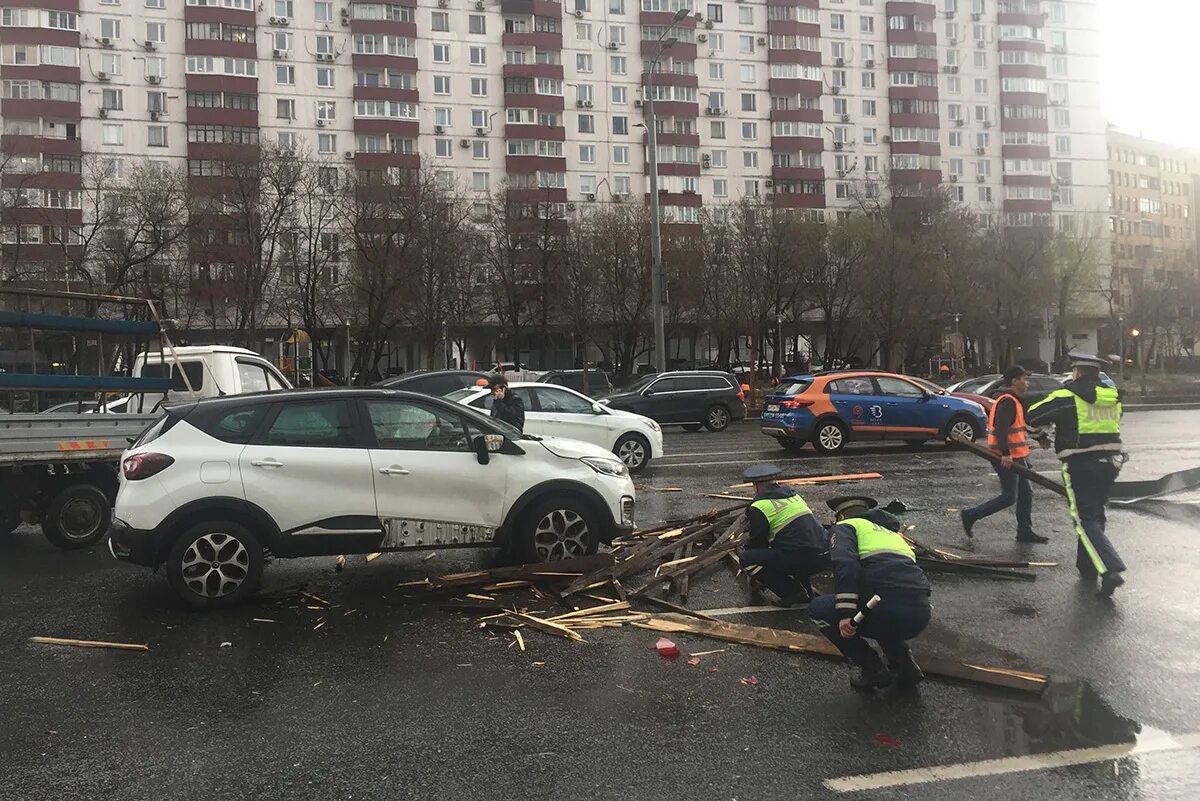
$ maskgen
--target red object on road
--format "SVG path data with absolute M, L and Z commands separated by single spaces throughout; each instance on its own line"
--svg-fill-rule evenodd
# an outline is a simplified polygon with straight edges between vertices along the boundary
M 699 657 L 693 657 L 687 660 L 687 664 L 691 666 L 698 666 L 701 661 Z
M 679 656 L 680 652 L 677 646 L 671 640 L 664 638 L 660 638 L 656 643 L 656 648 L 661 657 L 673 659 Z
M 747 686 L 759 686 L 760 682 L 756 677 L 752 676 L 740 679 L 740 683 Z
M 900 741 L 896 738 L 886 734 L 875 734 L 875 740 L 877 744 L 887 746 L 900 746 Z

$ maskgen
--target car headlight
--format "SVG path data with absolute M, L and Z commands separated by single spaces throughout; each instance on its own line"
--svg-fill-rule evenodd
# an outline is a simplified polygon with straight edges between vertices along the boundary
M 661 428 L 657 422 L 649 419 L 648 423 L 648 427 L 652 430 L 656 432 L 660 432 Z
M 583 457 L 579 460 L 586 464 L 598 473 L 615 477 L 628 477 L 628 469 L 623 462 L 616 460 L 597 457 Z

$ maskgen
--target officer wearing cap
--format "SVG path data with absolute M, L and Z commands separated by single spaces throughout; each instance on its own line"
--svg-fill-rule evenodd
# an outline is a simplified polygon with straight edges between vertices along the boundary
M 1093 582 L 1099 576 L 1101 583 L 1099 595 L 1109 598 L 1124 581 L 1122 575 L 1125 565 L 1106 533 L 1105 504 L 1123 460 L 1120 432 L 1122 405 L 1118 390 L 1102 385 L 1100 371 L 1107 361 L 1090 354 L 1069 354 L 1073 379 L 1029 408 L 1026 418 L 1031 425 L 1053 424 L 1055 428 L 1055 451 L 1062 463 L 1062 472 L 1071 514 L 1078 537 L 1076 566 L 1082 577 Z
M 779 605 L 787 606 L 812 599 L 813 593 L 809 582 L 812 575 L 830 567 L 828 534 L 799 493 L 776 482 L 782 471 L 778 466 L 771 464 L 758 464 L 745 469 L 742 478 L 754 484 L 755 496 L 747 512 L 749 535 L 741 556 L 741 566 L 745 569 L 757 568 L 753 575 L 753 582 L 772 591 L 779 599 Z M 756 586 L 752 600 L 761 603 L 761 595 Z
M 523 432 L 525 418 L 525 410 L 522 400 L 514 394 L 509 386 L 506 378 L 502 375 L 494 375 L 488 382 L 487 387 L 492 393 L 492 399 L 491 416 L 510 424 Z
M 817 597 L 810 605 L 810 615 L 825 637 L 832 642 L 853 666 L 851 685 L 860 690 L 886 687 L 894 682 L 909 686 L 919 683 L 924 676 L 907 643 L 921 633 L 930 622 L 930 585 L 910 545 L 900 534 L 900 522 L 891 514 L 878 508 L 875 500 L 865 496 L 841 496 L 827 502 L 835 514 L 835 523 L 829 530 L 836 593 Z M 881 598 L 876 607 L 865 612 L 862 623 L 855 625 L 853 618 L 875 594 Z M 865 640 L 876 640 L 887 661 L 886 667 L 875 650 Z
M 1001 387 L 992 394 L 995 401 L 989 413 L 988 426 L 988 447 L 1002 459 L 994 465 L 1002 489 L 998 496 L 980 505 L 960 512 L 961 523 L 967 536 L 971 537 L 974 523 L 1016 504 L 1017 542 L 1045 543 L 1049 540 L 1033 531 L 1032 524 L 1032 490 L 1029 480 L 1012 469 L 1014 464 L 1027 467 L 1030 453 L 1023 401 L 1021 397 L 1029 388 L 1028 370 L 1019 365 L 1012 365 L 1004 372 Z

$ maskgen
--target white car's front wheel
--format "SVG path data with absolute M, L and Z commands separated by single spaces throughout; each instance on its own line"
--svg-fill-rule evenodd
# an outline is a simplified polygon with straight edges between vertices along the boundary
M 241 524 L 231 521 L 214 520 L 199 523 L 189 528 L 175 541 L 167 560 L 167 574 L 172 587 L 183 600 L 194 607 L 209 608 L 230 606 L 245 600 L 257 590 L 264 566 L 263 551 L 257 537 Z
M 584 501 L 569 495 L 538 502 L 525 516 L 521 528 L 516 534 L 519 553 L 526 562 L 551 562 L 595 554 L 599 544 L 599 532 L 593 512 Z
M 649 464 L 651 457 L 650 445 L 646 438 L 637 433 L 628 433 L 621 436 L 617 441 L 612 452 L 626 465 L 630 473 L 636 473 L 641 471 Z

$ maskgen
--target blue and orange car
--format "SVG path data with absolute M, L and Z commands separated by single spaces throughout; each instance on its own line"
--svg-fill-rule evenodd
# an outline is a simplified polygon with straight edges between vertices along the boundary
M 818 451 L 829 453 L 840 452 L 850 440 L 898 440 L 915 445 L 935 438 L 943 439 L 955 433 L 974 439 L 986 433 L 987 419 L 983 407 L 974 401 L 953 396 L 934 384 L 920 379 L 881 371 L 863 370 L 846 371 L 786 376 L 764 400 L 761 422 L 761 432 L 774 438 L 786 449 L 798 450 L 810 441 Z

